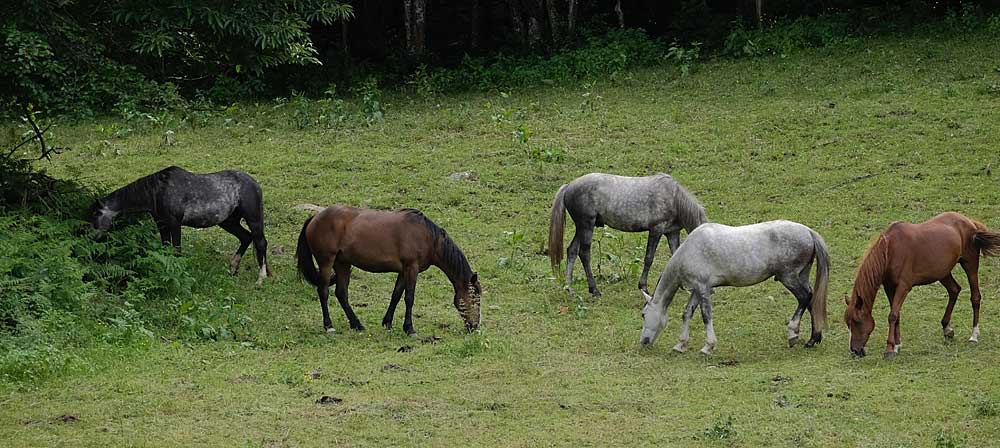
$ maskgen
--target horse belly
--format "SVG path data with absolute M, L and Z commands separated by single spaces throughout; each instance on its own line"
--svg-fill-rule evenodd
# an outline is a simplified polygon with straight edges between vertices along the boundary
M 234 207 L 228 207 L 215 204 L 188 204 L 184 211 L 183 218 L 181 224 L 189 227 L 202 228 L 214 226 L 219 224 L 225 220 L 232 214 Z

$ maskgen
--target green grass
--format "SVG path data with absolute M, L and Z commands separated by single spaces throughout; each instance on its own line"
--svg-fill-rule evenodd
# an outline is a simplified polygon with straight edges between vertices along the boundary
M 956 342 L 944 342 L 939 323 L 947 295 L 940 285 L 917 287 L 901 314 L 903 350 L 893 363 L 881 360 L 888 309 L 880 297 L 868 359 L 850 360 L 841 296 L 849 291 L 858 259 L 870 239 L 893 220 L 919 221 L 951 209 L 998 227 L 1000 148 L 1000 74 L 994 37 L 886 38 L 854 48 L 802 52 L 783 57 L 705 62 L 684 78 L 673 68 L 648 69 L 598 81 L 589 97 L 582 86 L 417 99 L 399 95 L 386 98 L 386 122 L 372 127 L 294 130 L 287 110 L 249 105 L 198 126 L 173 126 L 175 145 L 163 145 L 163 127 L 111 137 L 93 122 L 58 128 L 60 142 L 75 148 L 48 166 L 53 173 L 111 187 L 172 164 L 203 172 L 235 167 L 251 173 L 264 186 L 269 243 L 284 254 L 272 256 L 275 279 L 255 288 L 253 260 L 248 256 L 237 280 L 201 286 L 201 293 L 232 296 L 253 319 L 250 344 L 187 342 L 165 332 L 140 351 L 81 353 L 91 367 L 37 383 L 1 386 L 0 437 L 8 445 L 162 446 L 471 445 L 974 446 L 996 444 L 1000 342 L 1000 263 L 991 258 L 982 263 L 983 332 L 978 345 L 967 344 L 972 319 L 964 273 L 955 270 L 963 291 L 955 311 Z M 551 201 L 559 185 L 593 170 L 634 176 L 667 171 L 702 200 L 712 221 L 738 225 L 776 219 L 798 220 L 821 233 L 831 248 L 830 329 L 817 349 L 786 348 L 783 330 L 796 302 L 776 281 L 747 288 L 720 288 L 713 297 L 719 343 L 714 356 L 672 353 L 681 305 L 671 307 L 672 322 L 653 348 L 639 351 L 640 305 L 635 264 L 642 255 L 645 235 L 598 231 L 594 256 L 603 298 L 569 297 L 552 277 L 542 253 Z M 434 269 L 421 275 L 417 288 L 415 327 L 422 335 L 441 337 L 435 344 L 406 338 L 399 327 L 388 333 L 379 326 L 395 276 L 355 272 L 349 293 L 367 332 L 350 332 L 341 311 L 332 303 L 336 334 L 324 335 L 314 290 L 297 279 L 291 253 L 305 213 L 292 208 L 298 203 L 341 204 L 386 209 L 416 206 L 447 230 L 467 254 L 483 285 L 483 327 L 478 334 L 465 335 L 445 277 Z M 184 232 L 186 255 L 222 276 L 236 241 L 220 229 Z M 511 135 L 521 125 L 531 130 L 530 146 L 565 155 L 537 161 Z M 662 244 L 650 279 L 654 283 L 670 255 Z M 691 348 L 704 342 L 703 325 L 693 321 Z M 474 180 L 449 180 L 449 173 L 471 170 Z M 512 113 L 498 127 L 491 118 L 504 108 Z M 343 399 L 339 404 L 316 404 L 323 395 Z M 586 291 L 580 269 L 577 290 Z

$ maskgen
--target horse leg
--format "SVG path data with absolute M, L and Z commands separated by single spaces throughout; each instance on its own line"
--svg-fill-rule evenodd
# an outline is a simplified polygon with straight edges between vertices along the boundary
M 417 272 L 415 268 L 403 268 L 407 271 L 404 277 L 405 287 L 405 303 L 406 307 L 404 324 L 403 328 L 405 333 L 413 337 L 417 336 L 412 320 L 412 310 L 414 302 L 415 287 L 417 276 Z
M 944 315 L 941 322 L 943 330 L 944 337 L 951 340 L 954 336 L 954 331 L 950 325 L 951 316 L 958 297 L 961 290 L 960 286 L 950 273 L 946 277 L 939 281 L 946 289 L 948 293 L 949 299 Z
M 401 272 L 397 277 L 391 297 L 390 303 L 383 319 L 382 324 L 387 330 L 391 329 L 396 307 L 403 293 L 405 284 L 403 275 Z
M 811 309 L 810 304 L 812 296 L 812 292 L 809 288 L 807 282 L 804 287 L 797 275 L 792 279 L 782 278 L 778 280 L 786 289 L 790 291 L 797 300 L 798 304 L 794 312 L 787 325 L 787 337 L 789 347 L 793 347 L 798 341 L 800 334 L 801 317 L 807 309 Z M 813 326 L 813 337 L 809 340 L 810 346 L 815 344 L 814 340 L 816 331 L 815 326 Z
M 888 318 L 889 325 L 886 349 L 883 357 L 888 360 L 894 358 L 898 353 L 900 347 L 901 341 L 899 337 L 899 324 L 901 307 L 910 289 L 909 285 L 901 284 L 896 286 L 895 293 L 890 299 L 890 312 Z
M 601 296 L 601 292 L 598 289 L 592 273 L 590 261 L 591 261 L 591 246 L 593 235 L 593 225 L 592 223 L 580 230 L 581 235 L 580 246 L 580 258 L 587 277 L 589 291 L 593 296 L 597 297 Z
M 170 230 L 171 242 L 174 247 L 177 254 L 181 254 L 181 224 L 176 221 L 172 221 L 169 225 Z
M 973 327 L 972 334 L 969 341 L 977 344 L 980 331 L 979 326 L 980 309 L 981 295 L 979 287 L 978 275 L 979 259 L 979 254 L 977 250 L 974 254 L 963 255 L 961 264 L 967 275 L 971 294 L 970 299 L 973 311 Z
M 575 260 L 579 253 L 580 243 L 580 232 L 578 228 L 567 250 L 566 273 L 566 279 L 565 286 L 570 295 L 575 295 L 575 291 L 572 287 L 572 283 L 573 271 Z
M 248 220 L 248 225 L 254 246 L 255 253 L 260 269 L 258 276 L 257 284 L 261 284 L 265 277 L 271 276 L 272 274 L 266 260 L 267 242 L 263 230 L 263 219 Z
M 654 259 L 656 250 L 663 233 L 661 233 L 654 229 L 650 229 L 648 236 L 643 268 L 639 283 L 639 289 L 645 293 L 649 294 L 647 287 L 648 274 Z
M 365 328 L 360 322 L 348 301 L 348 289 L 351 273 L 351 265 L 347 263 L 338 263 L 333 264 L 337 279 L 335 294 L 348 320 L 351 329 L 359 331 L 363 331 Z
M 690 298 L 683 312 L 683 316 L 679 341 L 673 348 L 676 352 L 682 353 L 686 350 L 689 339 L 689 325 L 694 309 L 699 304 L 699 298 L 696 291 L 692 291 Z
M 680 230 L 676 230 L 667 234 L 668 244 L 671 251 L 671 256 L 675 253 L 679 247 L 680 243 Z
M 230 275 L 234 275 L 237 273 L 242 257 L 252 241 L 251 233 L 240 225 L 239 218 L 234 215 L 219 224 L 221 228 L 239 239 L 240 244 L 231 261 L 229 268 Z
M 316 287 L 319 297 L 322 311 L 324 328 L 327 333 L 331 333 L 334 331 L 328 307 L 329 289 L 329 283 L 323 283 Z M 333 274 L 333 264 L 332 260 L 321 260 L 317 258 L 319 266 L 319 278 L 324 279 L 330 278 Z
M 170 228 L 169 224 L 165 221 L 159 219 L 155 219 L 156 225 L 159 231 L 162 245 L 166 246 L 171 244 L 171 239 Z
M 706 330 L 706 342 L 700 353 L 707 355 L 711 355 L 717 343 L 717 341 L 712 321 L 710 294 L 706 293 L 705 294 L 701 294 L 700 303 L 701 312 Z

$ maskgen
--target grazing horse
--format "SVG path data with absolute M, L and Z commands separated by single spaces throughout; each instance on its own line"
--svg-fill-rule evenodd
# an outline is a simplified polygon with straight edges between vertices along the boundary
M 557 193 L 552 207 L 548 241 L 548 252 L 553 272 L 557 272 L 561 261 L 566 211 L 571 216 L 577 229 L 567 251 L 566 276 L 566 287 L 571 294 L 576 293 L 571 287 L 575 258 L 579 255 L 586 274 L 590 293 L 596 296 L 601 295 L 592 274 L 590 262 L 592 237 L 594 228 L 606 225 L 615 229 L 628 232 L 649 231 L 643 269 L 639 283 L 640 290 L 647 293 L 647 277 L 661 237 L 666 234 L 671 253 L 676 252 L 680 243 L 680 229 L 685 229 L 689 234 L 707 220 L 704 209 L 693 196 L 668 175 L 661 173 L 644 177 L 628 177 L 599 173 L 592 173 L 580 177 L 561 187 Z
M 845 298 L 846 306 L 844 318 L 850 332 L 850 350 L 854 357 L 865 357 L 865 346 L 875 325 L 872 315 L 873 304 L 879 287 L 883 287 L 890 304 L 888 336 L 884 357 L 889 360 L 897 355 L 901 344 L 899 325 L 901 307 L 910 289 L 915 286 L 939 282 L 947 289 L 949 300 L 941 322 L 945 338 L 954 337 L 954 331 L 950 325 L 951 315 L 961 288 L 951 274 L 955 265 L 960 264 L 966 273 L 971 291 L 971 301 L 973 312 L 973 327 L 970 342 L 978 342 L 980 295 L 978 276 L 980 255 L 995 256 L 1000 255 L 1000 234 L 989 229 L 984 225 L 955 212 L 945 212 L 919 224 L 894 221 L 874 240 L 866 251 L 856 276 L 851 295 Z
M 804 225 L 788 221 L 771 221 L 757 224 L 735 227 L 712 223 L 704 224 L 691 233 L 668 262 L 652 297 L 642 292 L 648 302 L 643 311 L 644 322 L 640 342 L 644 346 L 653 343 L 668 321 L 667 309 L 678 289 L 683 286 L 692 293 L 685 309 L 680 341 L 673 349 L 679 352 L 685 352 L 689 338 L 689 322 L 695 308 L 700 305 L 707 335 L 702 353 L 711 354 L 717 342 L 712 322 L 710 296 L 715 286 L 751 286 L 772 277 L 786 287 L 798 301 L 798 306 L 788 324 L 788 342 L 791 347 L 798 341 L 801 315 L 808 309 L 812 317 L 812 335 L 805 347 L 811 347 L 821 341 L 826 322 L 826 302 L 829 277 L 829 259 L 827 247 L 820 235 Z M 814 258 L 817 265 L 814 291 L 809 286 L 809 276 Z
M 266 258 L 267 242 L 264 235 L 263 207 L 261 187 L 251 176 L 241 171 L 229 170 L 206 174 L 194 174 L 173 165 L 153 174 L 140 178 L 102 198 L 97 199 L 90 209 L 90 222 L 94 229 L 103 232 L 111 228 L 113 219 L 121 213 L 148 212 L 156 222 L 163 244 L 172 244 L 179 252 L 181 245 L 181 226 L 204 228 L 217 225 L 238 238 L 241 242 L 230 263 L 229 273 L 235 275 L 246 249 L 252 242 L 260 268 L 257 283 L 261 283 L 266 276 L 272 276 Z M 241 220 L 246 220 L 249 231 L 241 225 Z
M 365 330 L 348 303 L 348 289 L 352 266 L 371 272 L 398 272 L 390 303 L 382 322 L 385 329 L 391 329 L 395 309 L 404 291 L 406 308 L 403 329 L 409 335 L 416 335 L 412 321 L 412 312 L 417 275 L 432 266 L 436 266 L 448 277 L 454 288 L 454 305 L 464 320 L 468 330 L 479 328 L 481 285 L 463 253 L 445 231 L 417 210 L 407 209 L 391 212 L 333 206 L 306 220 L 300 233 L 296 253 L 300 273 L 310 283 L 316 286 L 322 308 L 324 328 L 329 332 L 333 330 L 328 308 L 329 285 L 336 285 L 335 294 L 353 330 Z

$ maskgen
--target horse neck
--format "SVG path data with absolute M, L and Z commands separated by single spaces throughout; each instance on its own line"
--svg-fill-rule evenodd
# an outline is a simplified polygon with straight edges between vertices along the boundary
M 689 233 L 696 229 L 700 225 L 708 221 L 704 209 L 691 194 L 678 185 L 675 197 L 675 208 L 678 219 L 685 230 Z
M 872 244 L 866 252 L 852 288 L 851 298 L 852 302 L 849 306 L 857 307 L 856 300 L 862 300 L 862 312 L 871 313 L 875 298 L 881 285 L 888 263 L 888 243 L 885 235 L 881 234 Z
M 452 284 L 457 294 L 466 289 L 469 281 L 469 275 L 462 275 L 467 271 L 471 271 L 471 268 L 462 269 L 462 266 L 457 263 L 449 263 L 447 260 L 446 248 L 450 245 L 446 241 L 442 239 L 438 246 L 436 255 L 433 264 L 439 268 L 448 278 Z
M 150 185 L 147 185 L 145 177 L 123 187 L 111 193 L 109 196 L 108 206 L 116 211 L 144 211 L 151 210 L 154 199 L 154 192 Z
M 654 300 L 658 298 L 661 302 L 665 300 L 670 299 L 675 295 L 680 286 L 680 281 L 681 277 L 678 271 L 668 261 L 668 265 L 661 276 L 654 293 Z

